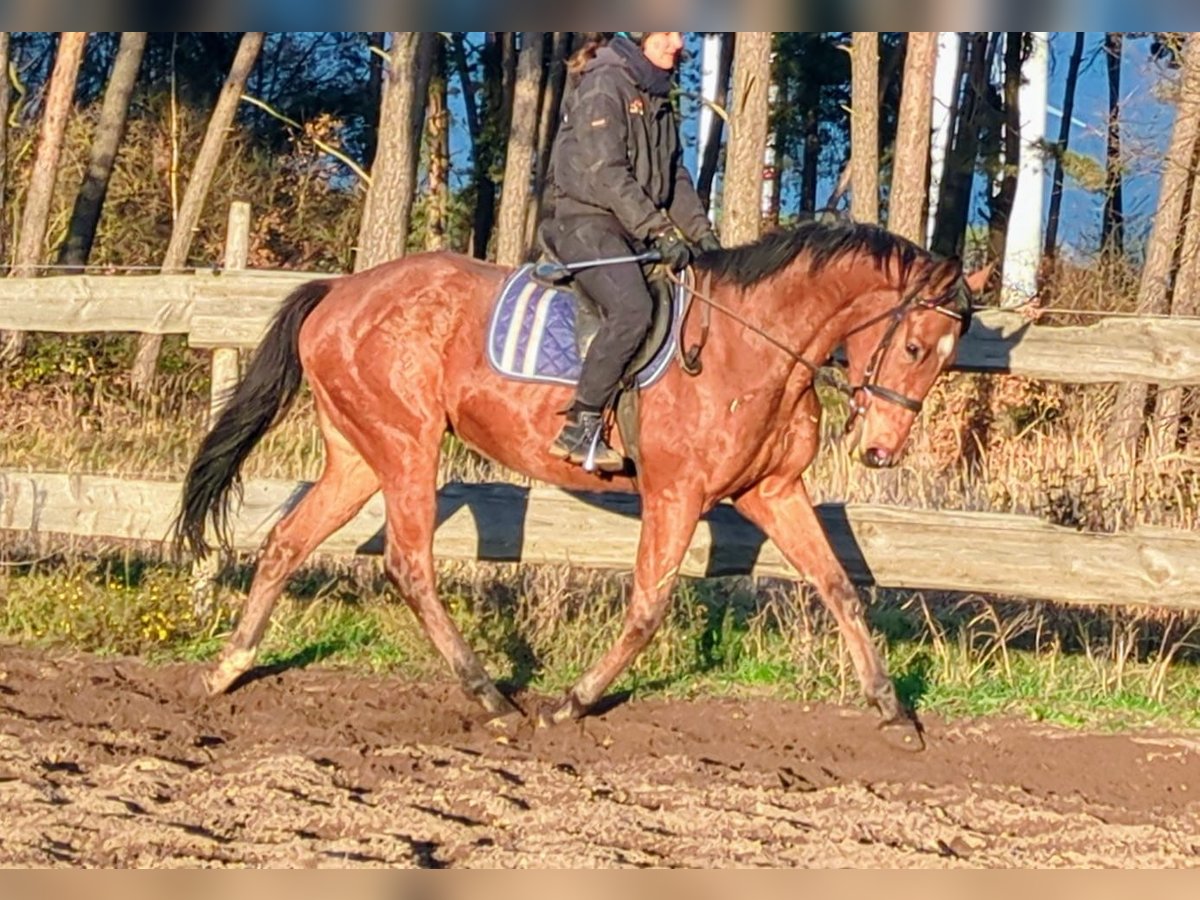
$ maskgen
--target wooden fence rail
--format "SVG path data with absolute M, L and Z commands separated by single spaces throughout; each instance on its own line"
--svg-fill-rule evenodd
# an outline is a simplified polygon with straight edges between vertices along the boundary
M 249 270 L 200 272 L 181 275 L 103 276 L 69 276 L 29 279 L 0 279 L 0 330 L 68 332 L 128 331 L 187 334 L 193 347 L 249 348 L 256 346 L 281 299 L 296 286 L 321 274 Z M 959 350 L 957 367 L 967 370 L 1011 373 L 1039 379 L 1080 384 L 1131 381 L 1175 385 L 1200 384 L 1200 319 L 1128 317 L 1103 319 L 1087 326 L 1033 325 L 1016 313 L 990 309 L 979 312 Z
M 1142 604 L 1182 610 L 1200 610 L 1200 537 L 1173 530 L 1144 528 L 1118 534 L 1083 533 L 1028 517 L 988 513 L 914 510 L 871 505 L 824 505 L 819 510 L 839 556 L 856 582 L 891 587 L 975 592 L 1096 605 Z M 638 499 L 631 496 L 573 493 L 550 488 L 491 484 L 447 486 L 440 492 L 435 552 L 443 560 L 557 563 L 612 570 L 630 570 L 636 552 Z M 161 541 L 168 535 L 181 493 L 179 484 L 82 475 L 0 472 L 0 528 L 28 533 Z M 794 578 L 798 576 L 772 543 L 728 506 L 721 506 L 704 520 L 686 556 L 681 573 L 696 577 L 741 574 Z M 256 550 L 277 518 L 301 497 L 308 483 L 266 480 L 249 482 L 234 526 L 237 548 Z M 323 544 L 323 553 L 380 553 L 384 506 L 377 495 L 357 518 Z
M 1200 609 L 1200 537 L 1177 531 L 1145 528 L 1119 534 L 1082 533 L 1027 517 L 974 512 L 926 511 L 864 505 L 826 505 L 819 510 L 838 554 L 856 582 L 886 586 L 987 593 L 1065 602 Z M 186 334 L 191 345 L 226 350 L 255 347 L 283 297 L 316 273 L 230 270 L 175 275 L 77 276 L 0 280 L 0 329 L 67 333 L 124 331 Z M 456 485 L 441 491 L 435 552 L 443 559 L 550 562 L 611 569 L 630 569 L 638 538 L 636 497 L 572 494 L 548 488 L 525 489 L 509 485 Z M 1036 326 L 1010 311 L 986 310 L 978 314 L 959 350 L 957 367 L 1072 383 L 1139 381 L 1169 385 L 1200 384 L 1200 319 L 1108 318 L 1087 326 Z M 0 529 L 39 534 L 160 541 L 166 537 L 178 502 L 180 485 L 109 477 L 0 471 Z M 795 578 L 796 574 L 773 545 L 728 506 L 720 507 L 703 523 L 681 569 L 685 575 L 751 574 Z M 247 550 L 258 548 L 272 522 L 307 489 L 301 482 L 263 481 L 248 484 L 236 525 L 237 546 Z M 379 552 L 383 504 L 376 497 L 357 519 L 322 545 L 325 552 Z M 248 210 L 237 210 L 237 227 L 244 231 Z M 235 266 L 240 255 L 226 254 Z

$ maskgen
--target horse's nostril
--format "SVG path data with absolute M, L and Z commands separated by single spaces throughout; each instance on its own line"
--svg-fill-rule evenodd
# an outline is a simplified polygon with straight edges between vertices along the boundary
M 889 466 L 892 462 L 892 454 L 886 449 L 878 447 L 871 447 L 864 453 L 864 462 L 870 467 L 879 468 Z

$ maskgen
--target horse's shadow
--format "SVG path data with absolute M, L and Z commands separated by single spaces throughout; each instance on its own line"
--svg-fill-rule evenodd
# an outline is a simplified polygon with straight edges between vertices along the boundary
M 283 674 L 294 669 L 303 669 L 335 655 L 349 645 L 343 642 L 327 640 L 321 640 L 308 645 L 286 656 L 255 666 L 235 680 L 228 690 L 233 691 L 247 686 L 255 682 Z
M 532 492 L 528 487 L 497 483 L 487 485 L 450 483 L 438 491 L 437 528 L 465 509 L 472 518 L 477 542 L 473 553 L 480 562 L 524 562 Z M 701 578 L 752 575 L 767 538 L 729 504 L 721 504 L 706 514 L 703 520 L 711 533 L 710 549 Z M 526 690 L 543 667 L 535 649 L 508 616 L 500 616 L 506 627 L 501 637 L 503 651 L 510 664 L 510 674 L 499 681 L 500 690 L 511 696 Z M 838 554 L 856 581 L 874 582 L 842 506 L 823 505 L 822 516 Z M 642 509 L 638 495 L 594 492 L 567 492 L 577 501 L 618 518 L 621 528 L 635 528 Z M 339 652 L 337 646 L 325 640 L 243 675 L 241 684 L 320 661 Z M 360 554 L 377 556 L 383 554 L 385 538 L 382 528 L 355 549 Z M 664 688 L 694 672 L 685 672 L 644 685 L 648 689 Z M 287 508 L 297 504 L 308 488 L 307 484 L 288 499 Z M 500 606 L 511 605 L 513 598 L 498 597 L 489 599 Z M 697 672 L 713 667 L 700 661 Z M 626 693 L 613 702 L 618 705 L 630 696 Z M 725 614 L 719 602 L 713 611 Z

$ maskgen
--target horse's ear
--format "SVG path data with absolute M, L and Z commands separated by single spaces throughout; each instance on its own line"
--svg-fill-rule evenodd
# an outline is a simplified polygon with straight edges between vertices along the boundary
M 995 269 L 995 263 L 992 262 L 980 269 L 964 276 L 965 281 L 972 294 L 976 296 L 980 295 L 984 290 L 989 280 Z

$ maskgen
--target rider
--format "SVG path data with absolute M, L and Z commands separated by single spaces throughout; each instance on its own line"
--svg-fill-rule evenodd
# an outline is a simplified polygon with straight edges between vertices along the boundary
M 548 225 L 546 238 L 562 261 L 569 262 L 634 255 L 654 248 L 673 272 L 688 266 L 694 253 L 721 248 L 683 162 L 675 113 L 669 98 L 673 71 L 683 46 L 682 32 L 617 32 L 586 45 L 572 62 L 579 79 L 566 103 L 553 154 L 554 218 Z M 583 464 L 591 448 L 597 470 L 621 471 L 626 461 L 602 439 L 602 412 L 651 325 L 652 301 L 642 268 L 635 263 L 581 269 L 574 278 L 603 313 L 603 322 L 587 353 L 566 423 L 549 450 L 556 457 Z

